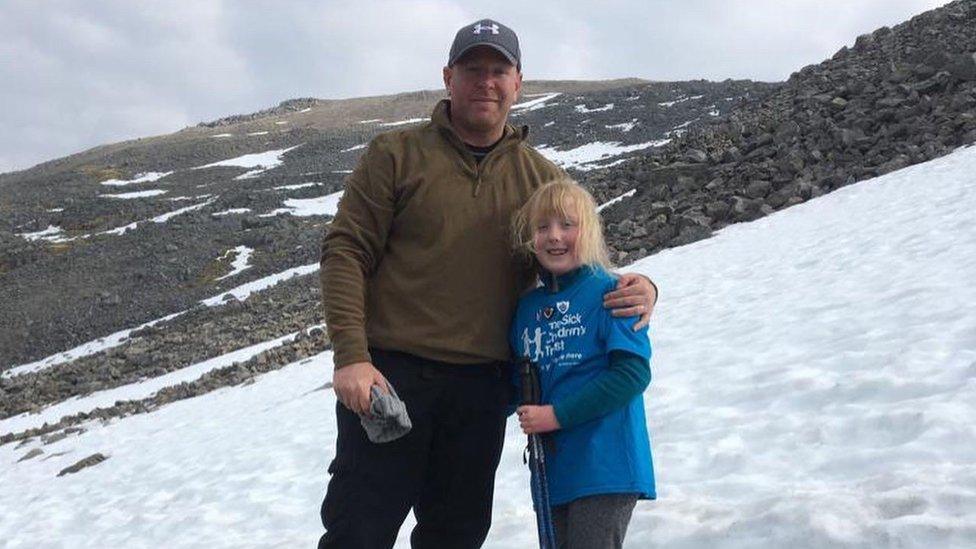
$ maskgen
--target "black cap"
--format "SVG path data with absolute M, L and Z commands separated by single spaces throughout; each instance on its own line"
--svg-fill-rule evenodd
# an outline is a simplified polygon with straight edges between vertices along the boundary
M 521 66 L 519 42 L 517 36 L 513 30 L 502 24 L 490 19 L 483 19 L 461 28 L 456 35 L 449 54 L 448 67 L 453 66 L 458 60 L 462 56 L 471 49 L 478 46 L 489 46 L 501 53 L 520 70 Z

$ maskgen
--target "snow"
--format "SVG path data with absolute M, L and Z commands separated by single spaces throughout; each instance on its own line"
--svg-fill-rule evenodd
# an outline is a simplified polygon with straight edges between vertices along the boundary
M 94 233 L 78 235 L 71 237 L 63 236 L 63 231 L 60 227 L 50 226 L 43 231 L 32 233 L 21 233 L 18 235 L 30 240 L 45 240 L 57 243 L 68 242 L 80 239 L 87 239 L 95 236 L 108 235 L 122 235 L 131 230 L 146 222 L 164 223 L 173 217 L 186 213 L 200 209 L 214 202 L 217 199 L 210 199 L 210 200 L 168 212 L 147 220 L 136 221 L 123 226 Z M 205 197 L 211 195 L 202 195 Z
M 12 366 L 1 374 L 3 378 L 44 369 L 98 353 L 124 344 L 129 338 L 131 333 L 178 317 L 187 312 L 183 310 L 142 324 L 134 328 L 125 329 L 83 344 L 69 350 L 51 355 L 43 359 L 27 364 Z M 233 298 L 243 301 L 253 294 L 273 287 L 294 277 L 312 273 L 318 270 L 320 264 L 316 263 L 288 269 L 241 285 L 212 297 L 200 301 L 201 304 L 208 306 L 218 306 L 228 299 Z
M 685 97 L 680 97 L 673 101 L 662 102 L 658 103 L 659 106 L 666 107 L 670 107 L 676 104 L 692 100 L 696 100 L 705 97 L 702 95 L 695 95 L 697 96 Z
M 976 425 L 976 315 L 969 304 L 976 302 L 976 239 L 971 213 L 976 207 L 976 146 L 938 159 L 848 187 L 751 223 L 728 226 L 710 239 L 656 254 L 625 269 L 650 275 L 663 291 L 652 324 L 654 382 L 644 396 L 655 455 L 659 500 L 637 504 L 624 547 L 972 547 L 976 542 Z M 320 389 L 332 376 L 330 351 L 258 377 L 254 384 L 226 388 L 113 422 L 86 424 L 87 431 L 44 446 L 44 456 L 20 463 L 16 461 L 39 443 L 0 446 L 0 485 L 17 488 L 0 491 L 0 533 L 7 547 L 205 546 L 210 547 L 289 547 L 312 544 L 322 531 L 317 514 L 328 479 L 326 468 L 335 448 L 334 394 Z M 536 546 L 523 439 L 511 419 L 496 484 L 494 522 L 485 547 L 499 549 Z M 110 459 L 73 475 L 56 478 L 57 471 L 97 451 Z M 409 517 L 395 547 L 409 547 Z
M 213 138 L 224 138 L 231 137 L 234 135 L 231 133 L 219 133 L 221 134 L 217 134 L 210 136 Z
M 429 121 L 429 118 L 412 118 L 399 121 L 379 124 L 381 126 L 390 127 L 412 124 Z
M 321 182 L 307 182 L 305 183 L 296 184 L 277 186 L 271 188 L 274 190 L 291 190 L 323 185 Z
M 249 154 L 192 168 L 193 170 L 224 166 L 235 167 L 239 167 L 251 169 L 260 168 L 264 170 L 268 170 L 281 165 L 285 154 L 302 145 L 298 145 L 292 147 Z
M 605 128 L 610 129 L 617 129 L 623 132 L 628 132 L 632 130 L 636 125 L 638 120 L 639 119 L 635 118 L 628 122 L 621 123 L 609 125 L 605 125 Z
M 382 122 L 382 119 L 367 119 L 369 120 L 364 120 L 358 122 L 361 124 L 368 124 Z
M 159 224 L 167 222 L 170 219 L 182 214 L 201 209 L 214 202 L 217 198 L 213 198 L 201 203 L 195 204 L 171 211 L 149 219 L 148 222 L 153 222 Z M 95 235 L 109 234 L 120 235 L 124 234 L 130 230 L 134 229 L 140 224 L 148 221 L 137 221 L 118 228 L 108 230 L 97 233 Z M 85 235 L 86 239 L 89 235 Z
M 257 136 L 266 135 L 270 132 L 266 131 L 258 131 L 254 132 L 250 132 L 246 134 L 249 136 Z
M 234 176 L 234 180 L 243 180 L 256 178 L 259 175 L 267 170 L 263 168 L 257 169 L 248 171 L 235 177 Z
M 537 147 L 538 151 L 550 160 L 565 169 L 573 169 L 584 171 L 607 166 L 606 164 L 598 165 L 594 163 L 630 152 L 666 144 L 670 140 L 658 140 L 649 142 L 630 145 L 623 145 L 618 142 L 593 142 L 568 150 L 559 150 L 544 145 Z
M 258 215 L 260 217 L 272 217 L 277 215 L 286 214 L 302 217 L 321 215 L 336 216 L 338 205 L 344 191 L 339 191 L 325 196 L 303 199 L 286 199 L 284 202 L 285 208 L 279 208 L 267 213 Z
M 241 245 L 225 252 L 220 259 L 226 258 L 229 254 L 234 253 L 235 257 L 231 265 L 232 269 L 229 273 L 215 279 L 219 281 L 236 275 L 251 267 L 249 260 L 254 251 L 253 249 L 246 246 Z
M 52 208 L 46 210 L 47 212 L 58 213 L 63 212 L 65 208 Z
M 241 214 L 250 212 L 252 210 L 249 208 L 231 208 L 233 209 L 222 210 L 224 211 L 215 212 L 210 215 L 214 216 L 223 216 L 237 214 Z
M 27 233 L 19 233 L 16 235 L 24 238 L 29 241 L 43 240 L 55 242 L 62 241 L 63 230 L 59 227 L 50 225 L 45 229 L 40 231 Z
M 619 202 L 636 194 L 636 188 L 629 191 L 602 204 L 597 207 L 597 212 L 599 212 L 610 206 Z
M 132 199 L 157 196 L 167 193 L 167 190 L 159 189 L 154 189 L 152 190 L 148 190 L 125 193 L 111 194 L 100 194 L 99 196 L 101 197 L 117 199 Z
M 137 174 L 132 180 L 125 180 L 111 179 L 101 182 L 102 185 L 113 186 L 123 186 L 140 183 L 149 182 L 154 182 L 167 176 L 173 173 L 171 170 L 167 172 L 148 172 Z
M 131 333 L 175 318 L 187 312 L 182 311 L 156 319 L 133 328 L 122 330 L 101 338 L 88 342 L 66 351 L 52 355 L 38 361 L 13 367 L 3 372 L 0 377 L 5 378 L 25 373 L 36 372 L 57 365 L 66 363 L 119 346 L 127 340 Z
M 552 92 L 549 93 L 525 95 L 524 97 L 535 97 L 537 98 L 512 105 L 510 110 L 516 113 L 537 110 L 548 106 L 546 103 L 550 100 L 562 94 L 559 92 Z
M 225 300 L 233 298 L 242 301 L 246 300 L 252 294 L 272 287 L 282 282 L 297 276 L 301 276 L 315 272 L 319 269 L 319 263 L 314 263 L 293 268 L 246 283 L 207 299 L 201 301 L 202 304 L 213 307 L 221 305 Z
M 39 427 L 46 423 L 54 424 L 64 417 L 101 408 L 109 408 L 119 401 L 144 399 L 152 396 L 161 389 L 182 383 L 195 381 L 208 372 L 238 363 L 244 362 L 266 350 L 286 344 L 294 340 L 298 333 L 295 332 L 272 340 L 248 346 L 150 379 L 96 392 L 85 396 L 71 398 L 34 414 L 26 413 L 0 420 L 0 433 L 21 432 L 28 429 Z
M 582 114 L 597 112 L 603 112 L 613 110 L 614 106 L 613 102 L 600 107 L 591 109 L 587 108 L 584 104 L 579 104 L 575 106 L 575 111 L 578 113 L 584 113 Z
M 363 144 L 359 144 L 346 149 L 341 150 L 340 152 L 342 153 L 365 149 L 368 145 L 369 144 L 364 143 Z
M 289 123 L 289 121 L 276 121 L 275 124 L 278 125 L 284 125 Z
M 346 169 L 342 170 L 333 170 L 329 173 L 340 174 L 349 174 L 353 173 L 353 170 L 349 169 Z

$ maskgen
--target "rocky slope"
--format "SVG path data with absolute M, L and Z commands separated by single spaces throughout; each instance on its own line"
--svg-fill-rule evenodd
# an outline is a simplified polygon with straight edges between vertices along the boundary
M 619 195 L 633 189 L 636 195 L 605 211 L 612 243 L 621 261 L 631 261 L 661 248 L 685 244 L 704 237 L 730 223 L 748 221 L 852 183 L 946 154 L 960 145 L 976 142 L 976 1 L 961 0 L 917 16 L 892 28 L 882 28 L 859 37 L 824 63 L 804 67 L 762 100 L 748 102 L 729 114 L 698 122 L 661 152 L 584 177 L 584 181 L 603 196 Z

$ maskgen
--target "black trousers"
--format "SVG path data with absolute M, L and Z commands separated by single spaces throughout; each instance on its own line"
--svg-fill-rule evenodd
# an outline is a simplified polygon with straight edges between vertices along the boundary
M 374 365 L 388 379 L 406 405 L 413 427 L 409 434 L 390 443 L 376 444 L 369 441 L 357 415 L 337 402 L 337 453 L 328 470 L 332 475 L 320 513 L 326 532 L 319 541 L 319 549 L 375 549 L 392 547 L 406 515 L 412 507 L 418 523 L 411 534 L 411 546 L 416 549 L 467 549 L 481 547 L 490 527 L 495 473 L 503 446 L 506 412 L 511 390 L 506 363 L 467 365 L 446 364 L 398 352 L 370 349 Z

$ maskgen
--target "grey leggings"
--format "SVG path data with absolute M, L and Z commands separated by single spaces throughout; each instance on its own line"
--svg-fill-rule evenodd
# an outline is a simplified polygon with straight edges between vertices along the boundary
M 636 494 L 605 494 L 585 497 L 552 508 L 552 514 L 558 549 L 621 549 L 631 516 L 638 498 Z

